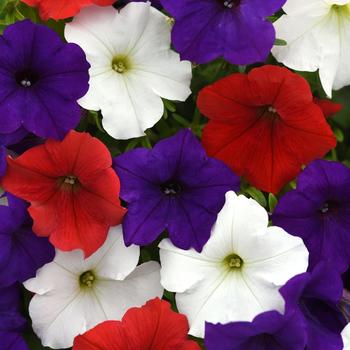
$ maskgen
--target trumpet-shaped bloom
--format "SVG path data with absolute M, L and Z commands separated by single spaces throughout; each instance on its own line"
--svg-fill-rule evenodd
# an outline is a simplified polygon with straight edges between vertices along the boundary
M 304 169 L 297 179 L 297 188 L 286 193 L 279 201 L 272 216 L 273 223 L 283 228 L 292 234 L 302 238 L 310 253 L 310 264 L 309 268 L 313 268 L 317 263 L 324 260 L 328 261 L 342 273 L 350 266 L 350 253 L 348 248 L 350 244 L 350 223 L 349 219 L 350 213 L 350 169 L 341 163 L 322 160 L 316 160 Z
M 117 0 L 20 0 L 30 6 L 34 6 L 39 8 L 40 17 L 45 21 L 51 18 L 56 20 L 69 18 L 75 16 L 80 10 L 82 8 L 93 5 L 106 6 L 113 5 Z
M 345 86 L 350 84 L 350 69 L 349 65 L 350 55 L 350 0 L 314 0 L 310 1 L 298 0 L 288 0 L 282 9 L 287 13 L 274 23 L 277 35 L 277 37 L 287 41 L 287 46 L 274 46 L 272 52 L 278 61 L 293 69 L 301 71 L 315 71 L 319 70 L 320 79 L 323 87 L 328 96 L 332 96 L 332 89 L 337 90 Z
M 160 242 L 161 276 L 161 283 L 167 290 L 176 292 L 176 302 L 179 311 L 188 317 L 190 326 L 189 333 L 195 336 L 204 337 L 205 321 L 213 323 L 226 323 L 234 321 L 252 321 L 254 317 L 263 312 L 274 309 L 280 311 L 284 311 L 284 303 L 278 289 L 292 277 L 301 272 L 306 271 L 308 262 L 308 252 L 301 239 L 290 235 L 278 227 L 268 227 L 268 216 L 266 210 L 256 202 L 241 195 L 237 197 L 233 191 L 226 193 L 226 202 L 218 217 L 217 221 L 212 230 L 211 236 L 200 254 L 192 250 L 185 251 L 175 247 L 166 239 Z
M 306 335 L 305 326 L 302 316 L 297 312 L 287 312 L 285 316 L 276 311 L 268 311 L 255 317 L 252 322 L 234 322 L 223 325 L 206 323 L 205 342 L 207 350 L 304 350 L 306 343 Z
M 186 317 L 171 310 L 169 302 L 157 298 L 147 302 L 142 308 L 130 308 L 123 317 L 121 321 L 107 321 L 101 324 L 84 334 L 75 338 L 73 350 L 95 350 L 96 346 L 101 350 L 187 350 L 200 350 L 199 345 L 195 342 L 187 339 L 188 325 Z
M 343 345 L 344 345 L 343 350 L 350 350 L 350 322 L 343 330 L 341 334 L 342 335 Z
M 121 197 L 128 202 L 128 211 L 123 222 L 124 239 L 127 245 L 132 244 L 146 245 L 152 243 L 167 228 L 170 239 L 174 245 L 182 249 L 188 249 L 193 247 L 199 252 L 209 238 L 211 229 L 225 201 L 225 193 L 230 190 L 239 190 L 239 178 L 223 163 L 215 159 L 207 157 L 200 143 L 189 129 L 180 130 L 175 136 L 163 140 L 156 144 L 152 150 L 141 148 L 130 151 L 114 159 L 114 167 L 121 181 Z
M 66 25 L 65 34 L 67 40 L 78 44 L 83 48 L 91 65 L 90 74 L 90 88 L 88 92 L 79 102 L 82 107 L 92 110 L 101 110 L 103 118 L 102 123 L 105 130 L 114 138 L 125 139 L 144 135 L 144 131 L 154 125 L 163 115 L 164 107 L 161 97 L 171 100 L 178 100 L 183 101 L 190 95 L 191 67 L 190 62 L 184 61 L 180 62 L 179 55 L 170 49 L 170 26 L 167 21 L 167 17 L 148 3 L 138 2 L 132 2 L 118 11 L 112 7 L 106 8 L 90 7 L 84 10 L 70 23 Z
M 232 168 L 235 173 L 244 177 L 254 186 L 265 191 L 276 193 L 299 173 L 302 165 L 322 156 L 336 146 L 336 139 L 327 123 L 320 107 L 314 102 L 311 90 L 306 80 L 285 68 L 267 65 L 252 70 L 247 74 L 233 74 L 203 89 L 200 93 L 197 103 L 201 112 L 210 119 L 203 132 L 202 142 L 209 155 L 222 160 Z
M 306 326 L 307 338 L 307 350 L 318 350 L 322 349 L 333 350 L 342 350 L 343 348 L 341 333 L 347 322 L 345 317 L 337 307 L 342 297 L 343 287 L 342 281 L 338 272 L 323 262 L 322 262 L 315 267 L 311 273 L 305 273 L 294 277 L 284 286 L 280 290 L 286 302 L 286 308 L 299 312 L 302 317 Z
M 88 73 L 89 65 L 82 49 L 76 45 L 64 43 L 57 33 L 45 26 L 33 23 L 29 20 L 24 20 L 8 26 L 1 37 L 0 42 L 0 134 L 8 134 L 10 138 L 18 140 L 24 136 L 26 130 L 42 137 L 63 138 L 69 130 L 76 127 L 81 117 L 81 110 L 77 102 L 88 90 L 89 73 Z
M 52 348 L 64 348 L 71 347 L 75 336 L 84 333 L 98 324 L 107 320 L 119 320 L 129 308 L 143 305 L 147 300 L 162 296 L 163 290 L 160 284 L 159 264 L 155 262 L 148 262 L 137 266 L 141 250 L 137 246 L 125 247 L 122 240 L 121 225 L 111 229 L 107 239 L 103 246 L 86 260 L 81 251 L 64 252 L 57 250 L 55 260 L 39 269 L 36 277 L 25 282 L 25 287 L 36 294 L 30 302 L 29 311 L 35 333 L 39 336 L 44 346 L 48 346 Z
M 56 247 L 62 250 L 82 249 L 87 257 L 98 249 L 105 241 L 109 227 L 120 223 L 126 210 L 120 206 L 119 193 L 119 179 L 111 167 L 112 163 L 111 155 L 105 145 L 95 138 L 86 133 L 71 131 L 62 141 L 48 140 L 44 144 L 31 148 L 16 159 L 8 158 L 8 166 L 6 175 L 2 178 L 2 185 L 6 190 L 31 203 L 29 212 L 33 220 L 33 231 L 39 236 L 50 236 L 51 243 Z
M 53 259 L 55 252 L 54 248 L 45 237 L 38 237 L 31 230 L 32 222 L 27 212 L 27 204 L 23 201 L 9 194 L 4 194 L 1 199 L 4 203 L 0 207 L 0 286 L 9 286 L 17 281 L 22 282 L 36 275 L 36 270 Z
M 243 65 L 265 61 L 273 45 L 275 38 L 275 33 L 272 23 L 265 19 L 280 9 L 286 0 L 211 0 L 162 0 L 162 5 L 176 19 L 172 34 L 172 41 L 175 48 L 180 53 L 182 58 L 201 63 L 205 63 L 222 56 L 231 63 Z

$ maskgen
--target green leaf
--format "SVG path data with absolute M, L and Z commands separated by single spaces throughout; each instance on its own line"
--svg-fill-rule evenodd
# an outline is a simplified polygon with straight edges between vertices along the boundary
M 261 205 L 264 207 L 265 207 L 267 206 L 267 202 L 265 197 L 263 193 L 259 190 L 254 187 L 247 187 L 249 188 L 245 189 L 245 193 L 247 194 L 255 200 Z
M 278 202 L 278 201 L 274 194 L 270 193 L 269 192 L 268 201 L 269 207 L 269 211 L 272 213 L 274 210 Z
M 287 42 L 285 40 L 276 38 L 274 44 L 276 46 L 286 46 L 287 44 Z
M 338 128 L 334 128 L 334 131 L 333 129 L 336 138 L 338 142 L 342 143 L 344 140 L 344 135 L 342 130 Z

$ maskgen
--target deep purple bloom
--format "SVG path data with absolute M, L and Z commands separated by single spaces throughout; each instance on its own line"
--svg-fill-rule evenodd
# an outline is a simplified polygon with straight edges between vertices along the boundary
M 234 322 L 223 325 L 217 324 L 206 323 L 205 334 L 205 343 L 207 350 L 304 350 L 306 343 L 306 332 L 303 317 L 299 312 L 287 312 L 285 316 L 276 311 L 269 311 L 256 316 L 252 322 Z
M 191 60 L 197 63 L 206 63 L 216 58 L 222 57 L 233 64 L 245 65 L 265 61 L 275 41 L 275 31 L 273 25 L 266 18 L 280 9 L 287 0 L 171 0 L 161 0 L 162 5 L 170 15 L 174 17 L 176 21 L 172 33 L 172 43 L 183 59 Z
M 306 167 L 298 177 L 296 190 L 288 192 L 281 198 L 272 216 L 273 224 L 285 229 L 288 233 L 299 236 L 303 239 L 310 253 L 310 270 L 320 261 L 327 260 L 342 273 L 348 268 L 350 261 L 350 169 L 341 163 L 322 160 L 316 160 Z
M 144 245 L 151 244 L 166 228 L 173 244 L 182 249 L 188 249 L 193 247 L 199 252 L 210 237 L 211 226 L 215 223 L 218 213 L 224 205 L 226 191 L 239 189 L 239 178 L 222 162 L 207 156 L 200 143 L 189 129 L 185 129 L 180 131 L 174 136 L 158 142 L 153 149 L 140 148 L 125 153 L 114 159 L 114 167 L 121 180 L 121 196 L 128 204 L 128 211 L 123 222 L 124 241 L 128 245 L 132 244 Z
M 9 134 L 22 132 L 18 130 L 24 128 L 28 131 L 42 137 L 63 138 L 67 131 L 73 128 L 78 124 L 81 114 L 80 108 L 76 101 L 87 92 L 89 76 L 88 71 L 89 65 L 82 49 L 77 45 L 64 43 L 56 33 L 46 26 L 34 24 L 28 19 L 8 26 L 0 38 L 0 134 Z
M 306 324 L 307 336 L 307 350 L 318 350 L 322 349 L 333 350 L 343 350 L 343 345 L 342 338 L 340 334 L 347 322 L 343 314 L 339 311 L 338 307 L 343 293 L 343 284 L 339 273 L 334 269 L 322 262 L 313 269 L 312 273 L 308 272 L 297 276 L 288 281 L 286 285 L 281 288 L 280 291 L 286 302 L 286 308 L 290 310 L 295 310 L 302 313 Z
M 22 282 L 35 276 L 37 269 L 49 262 L 54 258 L 55 252 L 54 248 L 49 242 L 46 237 L 38 237 L 31 231 L 32 222 L 27 212 L 27 204 L 23 201 L 10 194 L 6 194 L 6 197 L 1 198 L 2 202 L 7 201 L 8 205 L 0 205 L 0 287 L 8 286 L 17 281 Z
M 0 336 L 1 344 L 0 342 L 1 349 L 16 350 L 27 350 L 28 348 L 22 337 L 20 333 L 24 330 L 26 323 L 25 319 L 20 315 L 19 310 L 19 303 L 20 295 L 19 286 L 16 284 L 9 287 L 4 288 L 0 288 Z
M 0 179 L 5 174 L 7 166 L 6 157 L 6 151 L 5 147 L 4 147 L 0 145 Z

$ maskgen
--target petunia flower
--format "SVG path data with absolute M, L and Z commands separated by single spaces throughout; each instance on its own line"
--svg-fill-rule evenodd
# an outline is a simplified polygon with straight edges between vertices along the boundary
M 272 24 L 265 18 L 272 15 L 282 7 L 286 0 L 176 0 L 161 0 L 162 4 L 168 13 L 175 18 L 175 24 L 172 33 L 172 42 L 176 50 L 181 53 L 181 58 L 201 63 L 206 63 L 221 56 L 233 64 L 245 65 L 265 61 L 269 54 L 275 40 L 275 31 Z
M 206 349 L 209 350 L 305 350 L 306 340 L 306 332 L 303 317 L 297 312 L 288 312 L 285 316 L 276 311 L 268 311 L 256 316 L 252 322 L 234 322 L 226 324 L 214 324 L 206 323 L 205 339 Z
M 34 6 L 39 8 L 40 17 L 45 21 L 51 18 L 56 20 L 69 18 L 74 16 L 83 8 L 87 6 L 95 5 L 102 6 L 109 6 L 114 4 L 118 0 L 20 0 L 24 3 L 30 6 Z
M 347 322 L 344 316 L 337 307 L 342 296 L 343 288 L 342 281 L 338 272 L 327 264 L 322 262 L 313 269 L 312 273 L 305 273 L 294 277 L 284 286 L 280 290 L 286 302 L 286 308 L 299 312 L 303 317 L 306 325 L 307 337 L 307 350 L 318 350 L 322 349 L 333 350 L 343 350 L 343 345 L 341 333 Z
M 141 249 L 137 246 L 125 247 L 122 240 L 121 226 L 111 228 L 107 239 L 103 246 L 86 260 L 81 251 L 63 252 L 57 249 L 54 261 L 39 269 L 36 277 L 25 282 L 24 286 L 35 294 L 29 305 L 29 313 L 33 323 L 34 332 L 39 336 L 43 345 L 56 349 L 71 347 L 75 336 L 82 334 L 102 322 L 108 320 L 119 320 L 129 308 L 143 305 L 147 300 L 162 296 L 163 290 L 160 284 L 159 264 L 155 262 L 147 262 L 137 267 Z
M 128 204 L 128 211 L 123 222 L 124 239 L 127 245 L 131 244 L 146 245 L 152 243 L 167 228 L 170 239 L 175 246 L 184 249 L 194 248 L 199 252 L 209 238 L 211 229 L 225 201 L 225 193 L 230 190 L 239 190 L 239 178 L 223 163 L 207 156 L 200 143 L 189 129 L 180 130 L 176 135 L 158 142 L 152 150 L 143 148 L 139 148 L 125 153 L 114 159 L 114 167 L 121 181 L 121 196 Z
M 254 317 L 265 311 L 274 310 L 282 312 L 284 308 L 284 303 L 278 289 L 292 277 L 307 270 L 308 251 L 299 237 L 293 237 L 278 227 L 268 227 L 268 214 L 257 202 L 242 195 L 237 196 L 231 191 L 226 194 L 226 202 L 218 217 L 217 221 L 212 230 L 211 236 L 200 254 L 191 249 L 187 251 L 174 247 L 167 238 L 160 242 L 161 282 L 165 289 L 176 293 L 176 303 L 179 311 L 188 317 L 190 326 L 189 334 L 200 337 L 204 336 L 205 321 L 213 323 L 226 323 L 234 321 L 252 321 Z
M 63 138 L 68 131 L 78 125 L 81 115 L 81 111 L 77 102 L 88 90 L 89 75 L 88 71 L 89 65 L 82 49 L 76 45 L 64 43 L 58 35 L 51 29 L 45 26 L 33 23 L 28 19 L 8 26 L 1 37 L 0 42 L 0 64 L 1 68 L 0 79 L 0 134 L 11 134 L 16 133 L 15 138 L 22 138 L 25 134 L 24 129 L 41 137 Z
M 149 301 L 142 307 L 129 309 L 123 317 L 121 321 L 107 321 L 97 326 L 86 333 L 75 338 L 73 350 L 95 350 L 97 346 L 101 350 L 173 350 L 200 350 L 199 346 L 195 341 L 187 340 L 188 324 L 186 317 L 171 310 L 171 305 L 167 302 L 157 298 Z
M 170 49 L 170 27 L 167 21 L 167 17 L 148 3 L 138 2 L 131 2 L 118 11 L 112 7 L 106 8 L 90 7 L 84 10 L 69 23 L 65 26 L 65 36 L 68 41 L 77 43 L 83 48 L 91 65 L 90 74 L 90 88 L 88 92 L 79 102 L 82 107 L 91 110 L 101 110 L 103 118 L 102 123 L 105 130 L 113 137 L 119 139 L 127 139 L 144 135 L 144 131 L 154 125 L 163 116 L 164 106 L 161 98 L 184 101 L 190 94 L 191 68 L 190 62 L 180 62 L 179 55 Z
M 320 79 L 324 90 L 328 96 L 332 96 L 332 89 L 337 90 L 347 85 L 350 85 L 350 71 L 348 62 L 350 58 L 350 0 L 315 0 L 311 1 L 295 0 L 288 0 L 283 8 L 285 14 L 274 23 L 278 37 L 286 41 L 288 45 L 282 46 L 276 46 L 272 49 L 272 53 L 278 61 L 293 69 L 301 71 L 315 71 L 319 70 Z
M 22 336 L 21 337 L 21 332 L 25 329 L 26 321 L 24 317 L 19 313 L 20 303 L 20 292 L 19 285 L 15 284 L 4 288 L 0 288 L 0 329 L 1 349 L 8 350 L 28 350 L 28 347 L 25 342 Z
M 336 146 L 336 139 L 326 121 L 321 109 L 313 101 L 311 90 L 306 80 L 300 76 L 282 67 L 268 65 L 251 70 L 248 74 L 233 74 L 203 89 L 200 93 L 197 103 L 201 112 L 210 119 L 203 132 L 203 144 L 208 154 L 224 161 L 238 174 L 246 178 L 252 185 L 264 191 L 276 193 L 299 173 L 302 165 L 325 155 L 328 151 Z
M 33 220 L 33 231 L 39 236 L 49 236 L 51 244 L 62 250 L 82 249 L 87 257 L 102 245 L 106 238 L 109 227 L 120 223 L 126 210 L 120 206 L 119 193 L 119 179 L 111 167 L 112 163 L 111 155 L 105 145 L 97 139 L 86 133 L 79 133 L 71 130 L 63 141 L 47 140 L 44 144 L 31 148 L 16 159 L 8 158 L 8 166 L 6 175 L 2 178 L 2 186 L 9 192 L 31 203 L 28 210 Z
M 2 201 L 7 201 L 6 205 L 0 205 L 0 286 L 8 286 L 16 282 L 23 282 L 29 278 L 34 277 L 37 270 L 45 264 L 53 260 L 55 253 L 54 247 L 48 241 L 46 237 L 39 237 L 34 234 L 31 229 L 32 223 L 27 212 L 27 204 L 21 200 L 9 194 L 2 195 Z
M 136 2 L 145 2 L 150 1 L 152 5 L 153 6 L 159 9 L 163 8 L 162 7 L 161 1 L 159 0 L 118 0 L 118 6 L 121 3 L 125 2 L 128 3 L 133 1 Z
M 310 264 L 309 268 L 313 268 L 317 263 L 324 260 L 328 261 L 342 273 L 350 266 L 350 252 L 348 248 L 350 244 L 350 238 L 349 234 L 350 228 L 350 169 L 344 165 L 338 162 L 322 160 L 316 160 L 306 167 L 297 179 L 297 188 L 286 193 L 279 201 L 272 216 L 273 223 L 283 228 L 292 234 L 302 238 L 310 253 Z

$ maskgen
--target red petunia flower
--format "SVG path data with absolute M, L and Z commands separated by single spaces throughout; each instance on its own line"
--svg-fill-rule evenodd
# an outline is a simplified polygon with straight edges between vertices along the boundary
M 77 14 L 80 10 L 82 8 L 93 4 L 101 6 L 109 6 L 114 4 L 117 0 L 20 0 L 24 3 L 30 6 L 39 7 L 39 12 L 42 19 L 46 21 L 50 18 L 57 20 L 72 17 Z
M 5 175 L 2 180 L 2 186 L 9 192 L 31 203 L 29 212 L 34 221 L 33 230 L 38 236 L 50 236 L 51 244 L 60 249 L 66 251 L 81 248 L 87 257 L 95 252 L 105 241 L 109 228 L 120 223 L 126 210 L 120 206 L 119 194 L 120 186 L 119 179 L 111 167 L 112 163 L 111 155 L 102 142 L 86 133 L 79 133 L 71 130 L 63 141 L 47 140 L 45 144 L 31 148 L 16 159 L 7 158 L 8 167 Z
M 200 350 L 199 345 L 195 342 L 187 339 L 187 335 L 189 328 L 187 318 L 183 315 L 172 311 L 168 302 L 157 298 L 147 302 L 142 308 L 132 308 L 128 310 L 121 321 L 107 321 L 100 324 L 91 330 L 82 335 L 76 337 L 74 341 L 73 350 L 166 350 Z
M 238 174 L 246 178 L 250 183 L 258 188 L 268 192 L 276 193 L 299 173 L 302 165 L 325 155 L 328 151 L 336 146 L 336 139 L 326 121 L 323 113 L 319 106 L 313 102 L 313 97 L 307 80 L 283 67 L 266 65 L 262 67 L 253 69 L 249 74 L 233 74 L 203 89 L 200 93 L 197 103 L 200 111 L 210 119 L 203 132 L 203 137 L 202 141 L 209 156 L 215 157 L 225 162 Z

